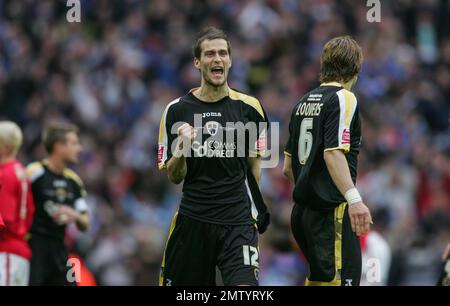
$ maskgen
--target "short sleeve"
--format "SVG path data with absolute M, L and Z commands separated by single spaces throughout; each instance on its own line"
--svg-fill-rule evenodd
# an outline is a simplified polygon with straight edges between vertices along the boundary
M 268 117 L 265 111 L 259 101 L 256 98 L 254 106 L 250 108 L 250 113 L 249 120 L 256 123 L 257 127 L 257 139 L 255 143 L 250 145 L 250 152 L 256 153 L 256 156 L 264 156 L 267 148 L 267 136 L 269 125 Z
M 78 191 L 76 195 L 76 201 L 75 199 L 74 207 L 76 211 L 81 213 L 88 212 L 88 207 L 86 199 L 87 193 L 83 185 L 78 185 Z
M 294 113 L 298 106 L 296 106 L 292 112 L 289 124 L 289 134 L 287 142 L 284 150 L 284 154 L 291 157 L 292 155 L 292 148 L 294 141 L 293 142 L 294 133 L 293 129 L 294 121 Z
M 73 181 L 75 186 L 74 195 L 74 208 L 77 212 L 81 213 L 88 212 L 88 207 L 86 199 L 87 195 L 86 188 L 85 190 L 84 184 L 80 177 L 72 170 L 68 168 L 67 168 L 65 169 L 64 170 L 64 175 Z
M 342 150 L 346 153 L 350 150 L 351 138 L 351 133 L 350 126 L 356 111 L 357 105 L 357 100 L 353 93 L 344 89 L 340 90 L 333 96 L 325 109 L 324 124 L 324 151 L 329 151 L 338 149 Z
M 169 103 L 164 111 L 160 122 L 158 142 L 158 169 L 161 170 L 166 169 L 167 163 L 172 156 L 171 146 L 176 136 L 171 133 L 172 126 L 175 124 L 175 116 L 172 105 L 179 102 L 179 98 Z

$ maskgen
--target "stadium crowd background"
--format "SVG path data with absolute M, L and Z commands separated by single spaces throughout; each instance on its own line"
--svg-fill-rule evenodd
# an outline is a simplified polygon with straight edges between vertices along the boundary
M 58 119 L 68 120 L 80 126 L 84 151 L 77 171 L 86 183 L 93 224 L 88 234 L 80 235 L 72 226 L 68 231 L 68 243 L 85 258 L 100 285 L 157 285 L 160 263 L 170 220 L 179 203 L 181 187 L 169 183 L 165 173 L 157 172 L 156 159 L 159 120 L 166 104 L 199 84 L 200 76 L 192 64 L 191 47 L 195 33 L 205 25 L 214 25 L 224 29 L 231 39 L 233 64 L 229 83 L 233 88 L 252 94 L 260 100 L 272 121 L 281 122 L 280 154 L 287 138 L 287 125 L 292 108 L 303 94 L 317 85 L 320 52 L 324 43 L 335 35 L 352 34 L 363 48 L 365 60 L 356 89 L 363 120 L 363 147 L 360 155 L 358 187 L 374 215 L 375 227 L 388 241 L 393 253 L 389 284 L 432 285 L 437 281 L 440 265 L 439 259 L 445 243 L 450 240 L 450 136 L 448 124 L 450 105 L 450 3 L 444 0 L 410 1 L 382 1 L 381 23 L 368 23 L 366 1 L 302 0 L 279 0 L 255 1 L 225 0 L 81 1 L 81 23 L 68 23 L 66 1 L 42 0 L 13 1 L 0 0 L 0 118 L 14 120 L 22 127 L 26 139 L 19 159 L 25 164 L 45 155 L 40 144 L 40 133 L 45 122 Z M 260 238 L 261 270 L 260 281 L 262 285 L 296 285 L 302 283 L 307 272 L 305 262 L 293 245 L 289 229 L 292 185 L 282 176 L 281 162 L 278 168 L 263 170 L 262 188 L 273 215 L 271 228 Z

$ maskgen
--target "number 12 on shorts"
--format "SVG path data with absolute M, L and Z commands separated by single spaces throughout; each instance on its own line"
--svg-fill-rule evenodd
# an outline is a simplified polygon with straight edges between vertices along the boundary
M 249 265 L 257 267 L 259 267 L 259 263 L 258 261 L 259 257 L 259 253 L 257 248 L 252 246 L 244 245 L 243 248 L 244 265 Z

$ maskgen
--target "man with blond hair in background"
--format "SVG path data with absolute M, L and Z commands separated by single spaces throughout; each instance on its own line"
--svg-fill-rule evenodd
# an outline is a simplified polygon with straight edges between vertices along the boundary
M 5 228 L 0 233 L 0 286 L 23 286 L 28 285 L 30 269 L 31 250 L 26 240 L 26 236 L 31 226 L 34 209 L 34 204 L 29 181 L 28 180 L 23 166 L 16 158 L 18 152 L 22 144 L 23 135 L 20 129 L 14 122 L 8 121 L 0 121 L 0 229 L 2 224 L 1 217 L 3 220 Z

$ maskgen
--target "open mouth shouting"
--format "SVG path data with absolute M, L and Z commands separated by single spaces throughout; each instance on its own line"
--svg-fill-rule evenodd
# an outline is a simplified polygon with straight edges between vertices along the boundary
M 219 66 L 216 66 L 211 69 L 211 72 L 214 78 L 221 78 L 224 74 L 224 68 Z

